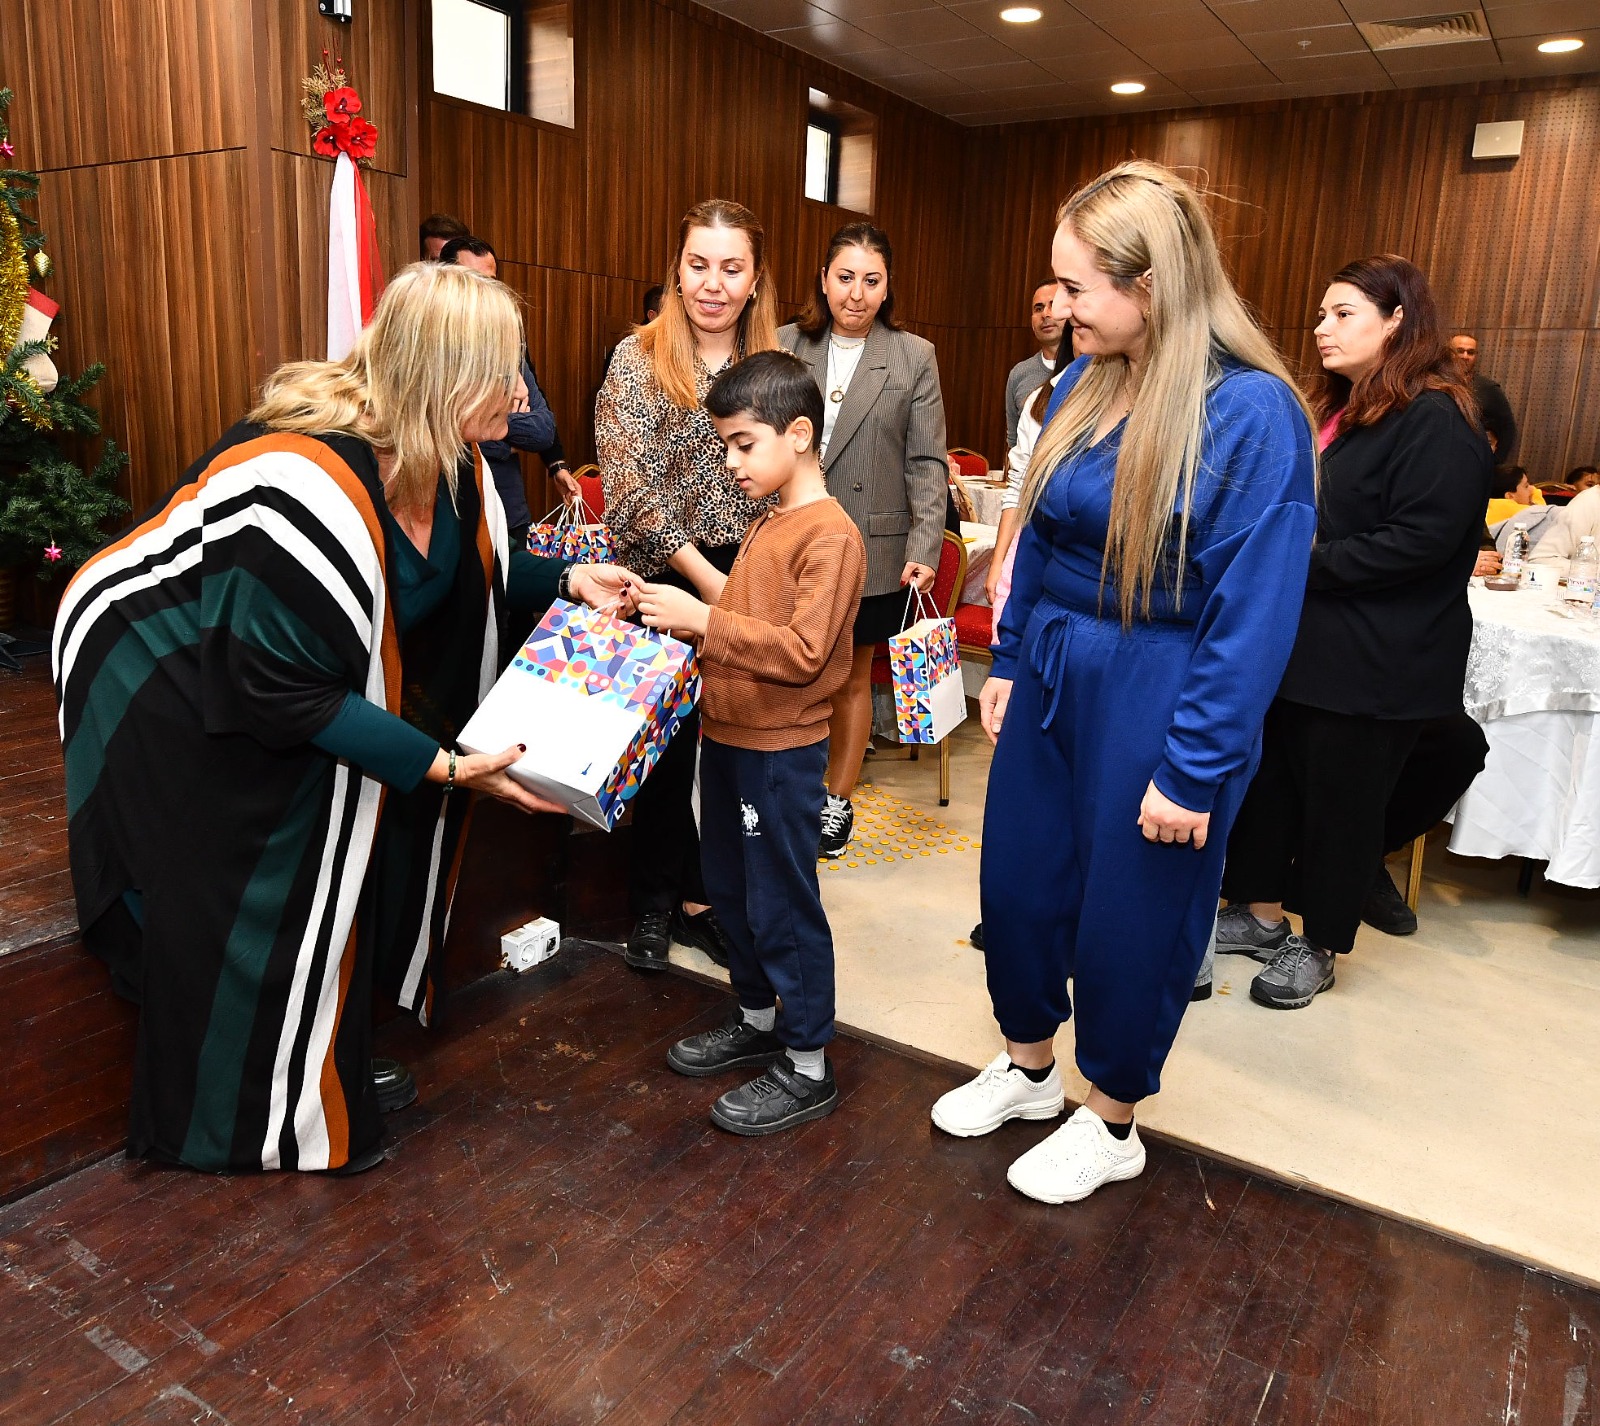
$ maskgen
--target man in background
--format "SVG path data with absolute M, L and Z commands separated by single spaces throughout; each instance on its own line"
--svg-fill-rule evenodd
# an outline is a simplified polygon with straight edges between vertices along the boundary
M 1470 333 L 1460 332 L 1451 337 L 1448 344 L 1470 384 L 1498 466 L 1507 466 L 1515 460 L 1518 440 L 1517 424 L 1503 389 L 1494 381 L 1477 371 L 1479 347 L 1478 339 Z
M 564 499 L 575 499 L 581 491 L 568 469 L 553 414 L 540 389 L 530 359 L 524 349 L 521 372 L 528 394 L 525 404 L 510 414 L 506 439 L 480 442 L 480 448 L 490 468 L 506 514 L 513 549 L 525 544 L 531 521 L 521 467 L 513 450 L 527 450 L 539 454 Z M 494 279 L 498 274 L 497 257 L 489 243 L 472 236 L 451 238 L 440 250 L 439 262 L 464 266 Z
M 459 219 L 449 214 L 435 213 L 425 218 L 419 228 L 419 249 L 421 261 L 437 261 L 445 244 L 454 239 L 470 237 L 470 229 Z
M 1062 333 L 1062 325 L 1052 312 L 1056 282 L 1052 279 L 1036 285 L 1031 302 L 1031 329 L 1039 350 L 1011 368 L 1007 378 L 1005 398 L 1006 408 L 1006 447 L 1008 453 L 1016 443 L 1019 418 L 1026 398 L 1053 375 Z

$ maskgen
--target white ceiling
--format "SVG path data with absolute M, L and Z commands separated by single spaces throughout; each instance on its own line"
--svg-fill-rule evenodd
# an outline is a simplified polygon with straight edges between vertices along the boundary
M 1448 0 L 1028 0 L 1044 13 L 1040 21 L 1019 25 L 1000 20 L 1001 9 L 1020 0 L 699 0 L 712 9 L 961 123 L 973 125 L 1234 103 L 1600 70 L 1600 0 L 1464 0 L 1452 10 Z M 1356 24 L 1407 19 L 1477 8 L 1482 11 L 1490 38 L 1444 45 L 1373 52 Z M 1544 39 L 1569 36 L 1586 40 L 1584 48 L 1567 55 L 1544 55 L 1535 48 Z M 1108 92 L 1113 81 L 1142 81 L 1146 91 L 1127 99 Z

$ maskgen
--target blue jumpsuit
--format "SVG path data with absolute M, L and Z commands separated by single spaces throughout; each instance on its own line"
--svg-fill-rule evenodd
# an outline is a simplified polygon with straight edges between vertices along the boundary
M 1155 1093 L 1205 951 L 1215 916 L 1228 834 L 1258 760 L 1262 722 L 1294 643 L 1316 523 L 1312 434 L 1303 411 L 1281 380 L 1228 363 L 1207 398 L 1202 461 L 1194 486 L 1181 600 L 1159 572 L 1149 619 L 1122 630 L 1116 588 L 1099 586 L 1121 425 L 1097 444 L 1062 460 L 1020 539 L 991 676 L 1014 680 L 991 770 L 984 824 L 981 894 L 989 990 L 1000 1029 L 1013 1042 L 1048 1041 L 1075 1010 L 1066 980 L 1075 982 L 1077 1064 L 1085 1078 L 1114 1099 L 1131 1103 Z M 1150 781 L 1175 804 L 1211 815 L 1206 848 L 1146 842 L 1136 821 Z M 1064 375 L 1047 410 L 1046 425 L 1088 363 L 1082 357 Z

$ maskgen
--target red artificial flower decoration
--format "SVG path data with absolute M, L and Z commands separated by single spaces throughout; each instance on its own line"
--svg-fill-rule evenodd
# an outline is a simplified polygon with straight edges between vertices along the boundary
M 330 124 L 321 129 L 314 135 L 312 140 L 314 152 L 323 157 L 335 159 L 342 150 L 338 140 L 339 129 Z
M 341 125 L 349 122 L 362 109 L 362 101 L 354 88 L 346 85 L 328 91 L 324 96 L 324 108 L 330 124 Z
M 371 158 L 375 152 L 378 135 L 378 128 L 366 120 L 354 116 L 342 130 L 343 150 L 354 160 Z

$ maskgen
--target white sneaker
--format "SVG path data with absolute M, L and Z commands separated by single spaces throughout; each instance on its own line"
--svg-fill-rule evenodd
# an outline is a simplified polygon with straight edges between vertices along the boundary
M 1062 1113 L 1064 1098 L 1058 1067 L 1053 1065 L 1044 1081 L 1036 1083 L 1012 1065 L 1008 1055 L 1002 1052 L 973 1080 L 943 1095 L 931 1109 L 932 1123 L 951 1135 L 969 1137 L 987 1134 L 1014 1117 L 1035 1120 L 1052 1118 Z
M 1014 1162 L 1007 1171 L 1008 1182 L 1022 1194 L 1042 1202 L 1056 1204 L 1083 1200 L 1105 1183 L 1133 1179 L 1144 1170 L 1146 1155 L 1135 1126 L 1125 1141 L 1114 1139 L 1099 1116 L 1085 1106 L 1079 1108 L 1067 1123 Z

